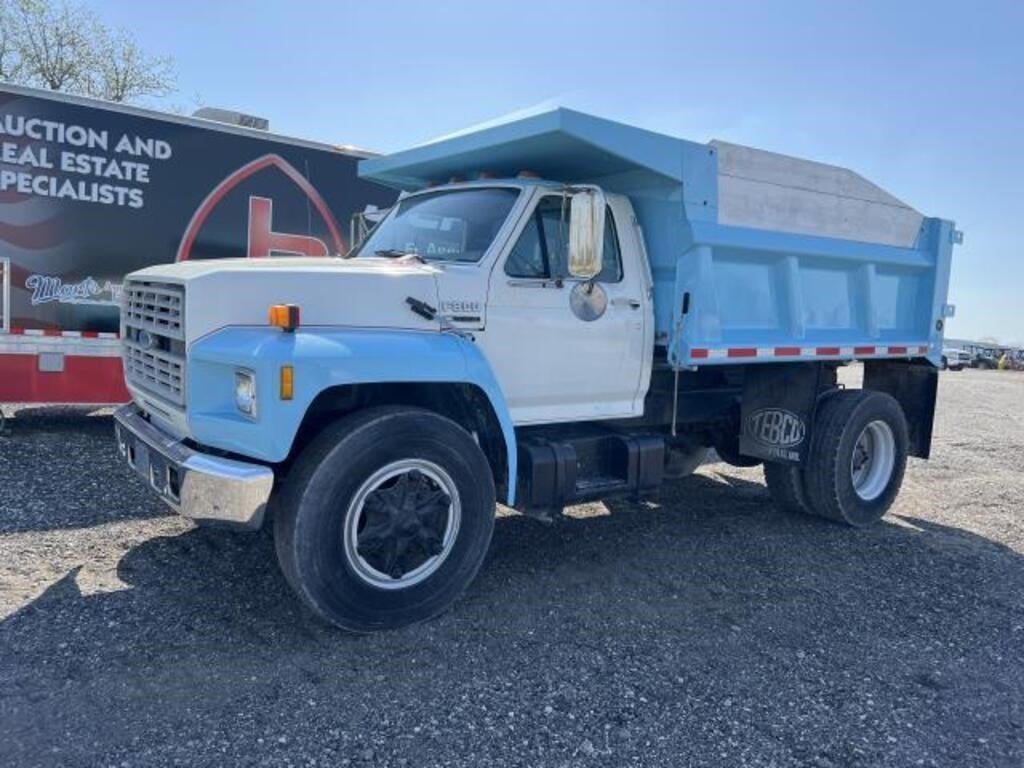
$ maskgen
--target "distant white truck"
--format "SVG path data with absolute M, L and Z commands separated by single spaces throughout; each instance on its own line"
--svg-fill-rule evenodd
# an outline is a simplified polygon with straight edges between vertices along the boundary
M 126 380 L 134 401 L 115 415 L 121 454 L 167 503 L 190 518 L 255 528 L 271 508 L 278 560 L 295 592 L 321 617 L 349 630 L 368 631 L 408 624 L 444 610 L 471 582 L 487 554 L 497 500 L 548 520 L 568 505 L 623 494 L 641 495 L 694 470 L 711 448 L 732 465 L 763 465 L 768 487 L 777 505 L 861 527 L 883 516 L 900 488 L 908 455 L 928 458 L 932 428 L 952 247 L 960 239 L 951 222 L 923 216 L 851 171 L 732 145 L 692 143 L 561 109 L 465 133 L 360 164 L 362 177 L 403 191 L 399 202 L 347 259 L 196 261 L 149 268 L 127 276 L 122 324 Z M 852 360 L 864 360 L 863 390 L 839 387 L 836 368 Z
M 969 353 L 963 350 L 956 348 L 943 348 L 941 356 L 940 367 L 944 370 L 962 371 L 966 367 L 971 367 L 971 357 Z

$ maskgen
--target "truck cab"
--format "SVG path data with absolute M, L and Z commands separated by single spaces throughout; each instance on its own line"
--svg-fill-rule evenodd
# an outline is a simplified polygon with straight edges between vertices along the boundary
M 941 348 L 951 247 L 960 237 L 949 221 L 926 218 L 848 171 L 721 144 L 693 144 L 561 109 L 363 162 L 362 175 L 402 191 L 400 199 L 353 252 L 338 258 L 193 261 L 134 272 L 125 283 L 122 323 L 126 382 L 134 400 L 115 414 L 121 454 L 169 505 L 193 520 L 253 529 L 272 517 L 279 564 L 298 596 L 322 618 L 351 631 L 374 631 L 424 619 L 447 607 L 469 584 L 485 558 L 497 501 L 549 522 L 569 504 L 623 494 L 642 495 L 695 470 L 712 448 L 729 464 L 763 467 L 771 497 L 783 508 L 860 527 L 880 520 L 897 495 L 908 456 L 928 457 Z M 857 359 L 865 365 L 863 390 L 838 388 L 836 369 Z
M 600 269 L 595 275 L 572 273 L 569 262 L 570 209 L 575 191 L 551 182 L 517 180 L 448 185 L 403 198 L 390 215 L 352 255 L 354 259 L 409 256 L 437 266 L 437 309 L 448 330 L 471 335 L 489 362 L 504 395 L 513 424 L 522 425 L 641 415 L 653 348 L 652 284 L 635 215 L 628 197 L 587 190 L 603 206 Z M 524 320 L 528 320 L 531 332 L 524 334 Z

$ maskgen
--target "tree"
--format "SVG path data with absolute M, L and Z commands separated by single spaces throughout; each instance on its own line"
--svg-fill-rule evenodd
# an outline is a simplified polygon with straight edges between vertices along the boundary
M 162 96 L 172 92 L 173 69 L 170 57 L 148 57 L 122 28 L 112 33 L 106 32 L 97 43 L 94 73 L 97 81 L 90 86 L 93 94 L 111 101 L 121 102 L 143 95 Z
M 0 80 L 16 81 L 21 75 L 21 63 L 17 50 L 14 26 L 16 22 L 16 17 L 12 5 L 6 0 L 0 0 Z
M 0 78 L 22 84 L 94 96 L 120 102 L 147 96 L 164 96 L 173 89 L 174 80 L 171 61 L 166 57 L 150 57 L 144 53 L 129 33 L 122 29 L 110 30 L 87 8 L 62 0 L 0 0 Z
M 86 91 L 88 73 L 93 64 L 92 38 L 99 29 L 92 14 L 83 8 L 71 6 L 64 2 L 58 5 L 51 4 L 45 0 L 21 0 L 16 5 L 14 29 L 19 62 L 26 80 L 53 90 Z

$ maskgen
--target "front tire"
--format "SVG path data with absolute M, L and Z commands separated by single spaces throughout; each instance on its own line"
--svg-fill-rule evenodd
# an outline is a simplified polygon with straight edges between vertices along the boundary
M 303 451 L 289 473 L 275 517 L 275 546 L 283 574 L 304 603 L 325 620 L 351 632 L 365 632 L 397 628 L 426 619 L 446 609 L 472 581 L 486 556 L 494 524 L 495 488 L 488 462 L 472 436 L 453 421 L 427 410 L 403 407 L 380 407 L 353 414 L 328 427 Z
M 838 391 L 819 405 L 810 451 L 804 471 L 803 487 L 808 505 L 817 514 L 856 527 L 865 527 L 878 521 L 888 510 L 899 491 L 905 470 L 908 446 L 908 432 L 905 417 L 899 403 L 888 394 L 866 390 Z

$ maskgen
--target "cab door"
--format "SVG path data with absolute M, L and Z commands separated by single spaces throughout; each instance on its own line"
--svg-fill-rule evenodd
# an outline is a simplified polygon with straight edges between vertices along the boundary
M 568 201 L 562 194 L 541 194 L 531 212 L 512 239 L 512 247 L 496 262 L 490 278 L 486 329 L 477 337 L 502 387 L 514 424 L 532 424 L 636 416 L 643 410 L 639 395 L 644 347 L 645 315 L 650 311 L 645 282 L 635 259 L 624 259 L 620 234 L 633 234 L 628 212 L 612 202 L 606 213 L 602 271 L 591 284 L 567 276 L 568 226 Z

